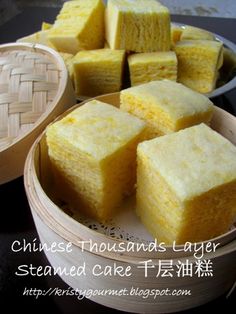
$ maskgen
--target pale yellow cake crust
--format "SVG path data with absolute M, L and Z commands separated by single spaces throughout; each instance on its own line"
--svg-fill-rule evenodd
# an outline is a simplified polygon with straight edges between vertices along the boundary
M 220 41 L 206 40 L 184 40 L 177 43 L 175 47 L 175 51 L 178 59 L 178 81 L 195 90 L 202 93 L 208 93 L 215 89 L 218 76 L 218 71 L 222 65 L 223 57 L 223 45 Z
M 158 2 L 154 0 L 141 0 L 137 1 L 131 0 L 108 0 L 105 16 L 105 21 L 106 39 L 109 45 L 113 49 L 124 49 L 129 51 L 138 52 L 167 51 L 170 49 L 170 17 L 169 10 Z
M 207 191 L 215 188 L 219 186 L 236 180 L 236 147 L 222 136 L 204 124 L 201 124 L 184 130 L 148 141 L 141 143 L 139 147 L 152 161 L 153 168 L 158 170 L 165 179 L 169 185 L 175 192 L 179 199 L 183 201 L 189 200 Z
M 48 37 L 51 43 L 55 46 L 58 51 L 75 54 L 80 50 L 87 49 L 95 49 L 102 48 L 104 44 L 104 16 L 105 6 L 102 0 L 79 0 L 75 1 L 71 1 L 65 2 L 52 27 L 49 31 Z
M 94 100 L 73 111 L 61 120 L 49 126 L 46 134 L 49 156 L 51 161 L 58 197 L 78 211 L 101 221 L 103 221 L 113 216 L 116 209 L 125 197 L 133 192 L 136 179 L 136 149 L 137 145 L 143 138 L 143 133 L 145 129 L 145 123 L 139 119 L 110 105 Z
M 209 123 L 213 113 L 213 104 L 207 97 L 188 88 L 181 84 L 167 80 L 163 80 L 161 81 L 155 81 L 129 88 L 125 90 L 121 91 L 121 109 L 131 113 L 144 120 L 148 125 L 149 138 L 173 132 L 202 122 Z
M 204 124 L 200 124 L 184 130 L 139 144 L 138 149 L 137 192 L 137 213 L 141 220 L 153 236 L 159 241 L 163 241 L 170 245 L 174 241 L 179 244 L 189 241 L 196 242 L 210 239 L 227 231 L 236 219 L 236 147 L 227 140 Z
M 78 96 L 95 96 L 103 94 L 112 93 L 120 91 L 122 84 L 123 70 L 124 66 L 125 54 L 125 50 L 112 50 L 107 48 L 105 49 L 101 49 L 85 51 L 79 51 L 73 59 L 73 63 L 74 83 L 76 92 Z
M 135 86 L 152 81 L 158 80 L 167 79 L 175 81 L 177 80 L 177 58 L 175 52 L 171 51 L 166 52 L 141 53 L 132 54 L 128 57 L 128 61 L 130 73 L 131 86 Z

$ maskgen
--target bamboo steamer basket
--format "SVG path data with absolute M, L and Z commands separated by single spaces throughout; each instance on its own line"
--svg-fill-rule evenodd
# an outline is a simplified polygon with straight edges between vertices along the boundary
M 5 44 L 0 46 L 0 184 L 5 183 L 22 175 L 25 161 L 28 152 L 31 146 L 37 137 L 49 123 L 68 108 L 76 103 L 73 89 L 64 62 L 58 53 L 52 49 L 42 45 L 25 43 L 13 43 L 11 44 Z
M 44 132 L 35 142 L 28 155 L 25 166 L 24 175 L 24 180 L 26 192 L 35 223 L 41 242 L 46 244 L 50 247 L 54 242 L 59 243 L 72 244 L 72 252 L 52 252 L 45 250 L 45 254 L 53 267 L 60 267 L 64 266 L 68 269 L 79 266 L 86 262 L 86 276 L 73 276 L 61 275 L 62 279 L 72 288 L 84 290 L 93 289 L 121 289 L 126 288 L 129 292 L 133 288 L 144 289 L 155 289 L 161 291 L 167 288 L 172 289 L 191 289 L 191 295 L 176 297 L 172 295 L 159 296 L 155 299 L 150 296 L 144 299 L 139 295 L 127 295 L 123 296 L 107 295 L 92 295 L 91 300 L 106 306 L 120 310 L 137 313 L 171 313 L 191 308 L 208 302 L 227 292 L 234 284 L 236 273 L 235 263 L 236 259 L 236 228 L 216 238 L 202 243 L 198 243 L 197 247 L 206 243 L 220 243 L 219 247 L 212 253 L 205 250 L 204 259 L 213 261 L 213 276 L 199 277 L 195 274 L 184 277 L 156 277 L 157 273 L 158 263 L 162 260 L 173 262 L 174 267 L 180 263 L 196 263 L 192 252 L 181 252 L 182 246 L 177 246 L 179 252 L 173 251 L 173 247 L 166 247 L 165 253 L 140 251 L 119 253 L 106 250 L 102 252 L 91 252 L 86 244 L 82 251 L 81 241 L 91 240 L 95 243 L 117 244 L 121 242 L 127 244 L 123 239 L 116 239 L 95 231 L 80 223 L 65 213 L 50 196 L 50 187 L 53 183 L 50 173 L 50 166 Z M 231 141 L 236 145 L 236 118 L 218 107 L 215 111 L 211 126 Z M 131 277 L 109 276 L 102 276 L 96 277 L 93 272 L 93 267 L 98 264 L 103 270 L 106 266 L 114 268 L 114 263 L 124 268 L 131 266 Z M 97 99 L 119 107 L 119 93 L 97 97 Z M 144 277 L 144 270 L 138 267 L 141 262 L 150 260 L 153 267 L 148 270 L 148 276 Z M 77 105 L 60 116 L 59 119 L 78 106 Z

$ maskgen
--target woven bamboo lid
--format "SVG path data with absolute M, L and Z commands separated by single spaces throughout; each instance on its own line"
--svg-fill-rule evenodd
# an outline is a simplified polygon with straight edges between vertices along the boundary
M 65 65 L 59 54 L 53 50 L 45 46 L 36 44 L 8 44 L 0 46 L 0 183 L 4 183 L 22 175 L 24 162 L 28 151 L 34 140 L 38 135 L 55 117 L 75 103 L 75 96 L 68 75 Z

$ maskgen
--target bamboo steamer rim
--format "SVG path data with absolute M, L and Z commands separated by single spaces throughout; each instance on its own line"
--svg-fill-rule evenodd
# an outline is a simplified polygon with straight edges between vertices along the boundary
M 58 85 L 56 94 L 52 102 L 41 114 L 39 118 L 35 121 L 33 126 L 27 131 L 23 132 L 23 134 L 14 138 L 10 144 L 0 148 L 0 154 L 5 151 L 11 148 L 18 142 L 25 138 L 29 137 L 32 130 L 40 126 L 48 115 L 56 106 L 58 102 L 62 96 L 67 84 L 68 74 L 65 64 L 60 54 L 53 49 L 41 44 L 21 43 L 9 43 L 0 45 L 0 52 L 12 51 L 17 50 L 28 51 L 31 53 L 33 52 L 41 54 L 50 58 L 54 64 L 58 66 L 60 71 L 60 79 Z
M 27 196 L 32 210 L 55 232 L 64 239 L 79 247 L 78 241 L 86 241 L 90 239 L 98 243 L 106 242 L 119 244 L 120 242 L 128 243 L 129 241 L 122 239 L 122 240 L 111 237 L 95 231 L 82 224 L 67 214 L 49 198 L 42 188 L 40 180 L 38 177 L 36 169 L 38 158 L 41 159 L 41 144 L 45 139 L 46 129 L 35 141 L 27 157 L 24 170 L 24 183 Z M 154 264 L 158 263 L 159 259 L 172 258 L 185 258 L 189 254 L 177 254 L 173 251 L 171 246 L 165 246 L 168 254 L 165 258 L 162 253 L 149 253 L 140 251 L 136 253 L 122 253 L 122 254 L 106 251 L 102 253 L 96 252 L 91 253 L 111 259 L 132 263 L 136 263 L 145 258 L 152 258 Z M 214 252 L 204 254 L 204 257 L 209 259 L 219 257 L 231 253 L 236 250 L 236 230 L 235 228 L 222 235 L 202 242 L 197 243 L 197 247 L 209 242 L 214 243 L 221 243 L 221 246 Z M 234 132 L 230 129 L 225 131 L 224 127 L 230 122 L 234 125 L 236 135 L 236 118 L 232 115 L 220 108 L 215 107 L 215 113 L 213 117 L 213 130 L 214 124 L 218 124 L 218 129 L 222 132 L 224 136 L 230 138 L 234 145 L 236 143 L 236 139 L 233 138 Z M 118 106 L 119 102 L 119 93 L 115 93 L 92 98 L 94 99 L 106 102 Z M 92 99 L 90 99 L 72 107 L 61 115 L 56 118 L 54 122 L 61 119 L 70 112 Z M 181 249 L 184 245 L 177 245 L 176 248 Z M 36 156 L 36 150 L 39 150 L 39 157 Z M 90 251 L 86 246 L 85 251 Z M 41 171 L 39 166 L 39 173 Z
M 61 56 L 54 50 L 43 45 L 27 43 L 9 43 L 11 44 L 0 45 L 0 52 L 2 52 L 0 60 L 0 89 L 2 94 L 0 94 L 0 184 L 4 184 L 22 175 L 27 154 L 35 140 L 48 124 L 63 112 L 75 104 L 76 100 L 75 94 L 68 73 L 67 69 Z

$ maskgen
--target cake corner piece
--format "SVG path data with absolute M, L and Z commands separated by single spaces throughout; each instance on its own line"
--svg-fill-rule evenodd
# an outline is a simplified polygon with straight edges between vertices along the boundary
M 146 121 L 147 125 L 147 139 L 167 134 L 203 122 L 208 124 L 212 118 L 214 107 L 212 102 L 205 96 L 179 83 L 168 80 L 162 80 L 158 81 L 154 81 L 126 89 L 122 91 L 120 96 L 121 100 L 121 109 L 129 112 Z
M 153 236 L 159 241 L 163 241 L 170 245 L 174 241 L 179 244 L 186 242 L 195 242 L 207 240 L 220 235 L 228 230 L 236 218 L 236 147 L 222 136 L 204 124 L 200 124 L 181 131 L 138 144 L 138 153 L 137 188 L 137 213 L 141 220 Z
M 100 221 L 103 221 L 111 217 L 126 196 L 133 192 L 134 186 L 136 179 L 136 148 L 142 138 L 145 127 L 145 123 L 139 119 L 108 104 L 96 100 L 92 100 L 68 114 L 67 116 L 51 125 L 47 129 L 46 137 L 49 154 L 59 197 L 79 212 L 83 213 Z

